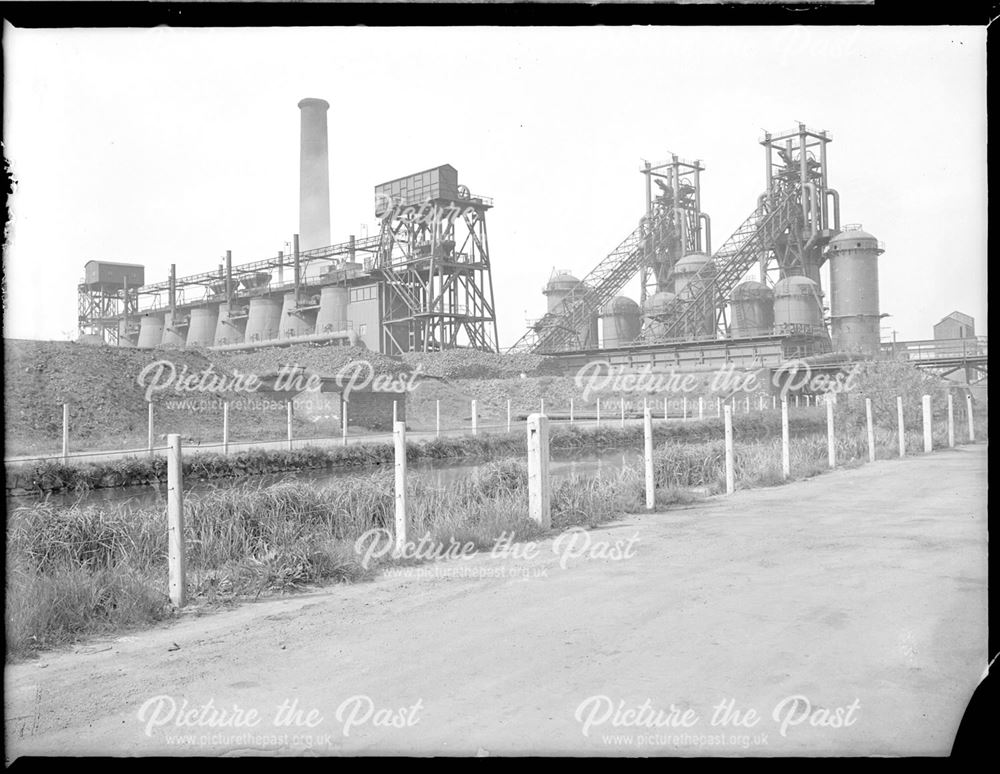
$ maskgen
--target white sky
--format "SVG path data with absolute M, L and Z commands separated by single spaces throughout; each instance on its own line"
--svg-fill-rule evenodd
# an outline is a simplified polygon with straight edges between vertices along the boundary
M 460 182 L 496 200 L 488 224 L 501 345 L 510 345 L 545 308 L 541 290 L 554 266 L 584 276 L 635 227 L 645 205 L 640 159 L 663 160 L 671 153 L 704 161 L 702 206 L 712 217 L 713 244 L 718 247 L 752 210 L 764 183 L 762 131 L 793 128 L 798 121 L 831 132 L 830 184 L 841 192 L 842 224 L 858 222 L 887 244 L 880 273 L 881 309 L 900 340 L 932 337 L 931 325 L 956 308 L 976 317 L 977 333 L 986 334 L 986 164 L 985 27 L 557 28 L 19 30 L 4 28 L 5 148 L 18 181 L 4 266 L 6 286 L 5 337 L 59 339 L 76 337 L 76 287 L 88 259 L 145 263 L 147 282 L 165 280 L 172 261 L 180 276 L 212 270 L 230 248 L 236 264 L 275 255 L 298 227 L 299 99 L 308 96 L 329 100 L 333 241 L 374 231 L 373 185 L 447 162 L 458 169 Z

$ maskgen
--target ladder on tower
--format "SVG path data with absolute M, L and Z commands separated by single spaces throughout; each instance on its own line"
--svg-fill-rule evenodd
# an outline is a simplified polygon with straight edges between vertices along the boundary
M 608 302 L 614 298 L 639 271 L 644 255 L 670 236 L 672 229 L 671 221 L 665 216 L 656 219 L 650 224 L 645 220 L 591 271 L 563 300 L 559 307 L 530 326 L 528 331 L 507 351 L 511 353 L 528 352 L 544 353 L 577 349 L 579 332 L 587 327 L 595 314 Z
M 798 223 L 801 211 L 799 194 L 793 190 L 773 206 L 766 198 L 737 229 L 712 257 L 712 261 L 705 264 L 683 291 L 669 303 L 660 317 L 662 322 L 655 336 L 656 340 L 681 338 L 686 330 L 696 329 L 708 309 L 719 310 L 746 274 L 784 231 Z M 641 342 L 650 340 L 649 327 L 637 339 Z

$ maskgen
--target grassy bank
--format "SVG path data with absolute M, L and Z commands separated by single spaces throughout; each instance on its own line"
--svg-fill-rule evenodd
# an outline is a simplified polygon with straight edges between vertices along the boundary
M 193 454 L 184 460 L 184 476 L 196 479 L 218 479 L 303 470 L 390 464 L 394 459 L 393 443 L 371 443 L 321 448 L 309 447 L 293 450 L 265 450 L 228 454 Z M 6 465 L 6 487 L 9 492 L 25 493 L 135 486 L 166 481 L 166 457 L 144 456 L 101 462 L 67 462 L 53 460 Z M 526 454 L 526 438 L 522 431 L 507 433 L 485 433 L 475 436 L 454 436 L 407 444 L 407 460 L 458 458 L 493 459 Z M 610 423 L 599 427 L 582 425 L 553 425 L 550 440 L 551 450 L 629 448 L 642 448 L 643 428 L 638 423 L 621 427 Z M 654 423 L 654 442 L 673 440 L 689 443 L 704 442 L 721 437 L 723 429 L 722 419 L 710 418 L 701 421 Z M 773 413 L 753 413 L 734 416 L 734 435 L 738 441 L 774 437 L 780 434 L 780 416 Z M 792 430 L 797 435 L 816 432 L 825 427 L 825 420 L 818 411 L 799 412 L 793 419 Z
M 40 503 L 16 509 L 8 519 L 6 624 L 9 656 L 17 656 L 93 634 L 156 621 L 173 615 L 167 600 L 167 538 L 162 508 L 128 505 L 59 507 Z M 295 590 L 309 584 L 362 581 L 393 561 L 390 557 L 364 567 L 353 545 L 357 537 L 372 528 L 392 530 L 394 508 L 392 471 L 381 470 L 369 476 L 320 487 L 289 481 L 264 487 L 247 484 L 185 499 L 190 594 L 196 603 L 215 603 Z M 441 490 L 415 478 L 408 486 L 408 514 L 412 540 L 427 534 L 437 544 L 466 543 L 489 548 L 504 532 L 521 541 L 542 536 L 540 528 L 526 518 L 528 495 L 526 465 L 521 457 L 485 464 L 475 475 Z M 644 506 L 642 471 L 631 467 L 613 477 L 572 479 L 555 483 L 552 496 L 553 531 L 600 524 Z M 724 446 L 721 441 L 675 438 L 656 447 L 654 462 L 658 507 L 691 499 L 688 489 L 725 490 Z M 738 488 L 782 484 L 780 438 L 752 438 L 747 427 L 735 451 L 735 471 Z M 791 446 L 792 478 L 812 477 L 828 470 L 826 434 L 813 432 L 797 439 Z M 845 432 L 837 441 L 837 467 L 861 464 L 868 459 L 865 432 Z M 879 428 L 876 433 L 877 458 L 888 459 L 898 456 L 895 432 Z M 922 432 L 909 431 L 906 445 L 912 454 L 922 449 Z M 947 446 L 944 426 L 935 430 L 935 449 Z M 566 433 L 563 442 L 573 443 L 576 433 Z

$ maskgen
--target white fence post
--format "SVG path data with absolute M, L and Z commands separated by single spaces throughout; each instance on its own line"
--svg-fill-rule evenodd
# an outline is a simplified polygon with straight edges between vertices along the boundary
M 973 417 L 973 406 L 971 394 L 966 394 L 966 402 L 967 418 L 969 442 L 974 444 L 975 440 L 975 433 Z
M 784 479 L 790 478 L 790 449 L 789 428 L 788 405 L 787 396 L 783 396 L 781 405 L 782 435 L 782 466 Z
M 905 456 L 905 448 L 906 446 L 904 420 L 903 400 L 901 396 L 897 396 L 897 403 L 898 431 L 898 438 L 899 456 L 901 457 Z
M 795 399 L 795 407 L 798 408 L 799 408 L 800 405 L 799 400 L 799 396 L 800 395 L 796 394 Z
M 440 399 L 436 399 L 436 424 L 435 437 L 440 437 Z M 508 405 L 509 407 L 509 400 Z
M 544 415 L 545 414 L 544 403 L 544 398 L 540 398 L 540 414 Z
M 620 422 L 620 426 L 624 429 L 625 421 L 625 407 L 624 396 L 620 400 L 620 416 L 621 414 Z
M 750 409 L 750 398 L 748 394 L 745 398 L 745 413 L 749 413 Z
M 600 425 L 600 398 L 596 398 L 596 426 L 599 427 Z
M 763 395 L 759 395 L 759 406 L 758 410 L 763 412 L 764 408 L 764 397 Z
M 345 447 L 348 443 L 348 402 L 344 398 L 342 393 L 341 396 L 341 401 L 342 415 L 341 419 L 342 425 L 342 442 Z
M 948 444 L 951 449 L 955 446 L 954 414 L 953 397 L 950 390 L 947 397 L 948 438 Z
M 925 395 L 922 397 L 923 409 L 923 424 L 924 452 L 928 453 L 932 452 L 933 448 L 931 401 L 931 395 Z
M 287 441 L 289 450 L 293 449 L 293 438 L 292 419 L 293 407 L 292 400 L 290 399 L 286 401 L 286 419 Z
M 655 503 L 655 491 L 653 471 L 653 451 L 652 418 L 650 410 L 647 406 L 644 411 L 644 445 L 645 479 L 646 505 L 647 510 L 653 510 Z
M 731 407 L 727 405 L 724 410 L 725 432 L 725 457 L 726 479 L 726 490 L 727 494 L 732 494 L 735 490 L 734 467 L 733 432 L 732 423 L 732 412 Z
M 550 496 L 548 418 L 541 414 L 533 414 L 528 417 L 527 424 L 529 505 L 529 517 L 545 530 L 551 527 Z
M 832 401 L 825 400 L 827 419 L 828 451 L 828 464 L 831 469 L 835 468 L 836 464 L 836 448 L 834 422 L 834 407 Z
M 230 428 L 230 403 L 228 399 L 223 401 L 223 454 L 228 456 L 229 450 Z
M 699 420 L 704 420 L 704 398 L 701 396 L 699 396 L 698 401 L 698 414 Z
M 477 402 L 474 398 L 471 402 L 471 410 L 472 414 L 471 421 L 471 426 L 472 434 L 476 436 L 478 428 L 477 415 Z
M 777 407 L 777 399 L 775 395 L 772 395 L 772 410 L 775 410 Z
M 168 582 L 170 601 L 178 608 L 186 604 L 186 571 L 184 529 L 182 454 L 181 442 L 179 434 L 170 434 L 167 439 L 168 443 L 167 507 L 168 525 Z
M 570 400 L 570 422 L 572 425 L 575 421 L 574 406 L 574 400 L 572 397 Z
M 509 433 L 511 430 L 511 403 L 510 399 L 507 399 L 507 432 Z
M 149 401 L 148 407 L 147 434 L 147 442 L 149 455 L 152 456 L 154 452 L 154 405 L 152 401 Z
M 872 402 L 870 398 L 866 398 L 866 414 L 867 434 L 869 457 L 869 462 L 874 462 L 876 458 L 876 454 L 873 419 Z
M 62 456 L 64 462 L 68 462 L 69 448 L 69 404 L 64 402 L 63 406 L 62 429 Z
M 398 420 L 398 401 L 394 400 L 393 403 L 393 409 L 392 422 L 394 427 Z
M 722 404 L 721 397 L 717 397 L 717 417 L 721 417 L 721 406 Z
M 395 551 L 401 551 L 405 548 L 407 540 L 406 493 L 407 464 L 406 459 L 406 430 L 404 422 L 396 422 L 393 426 L 395 476 Z

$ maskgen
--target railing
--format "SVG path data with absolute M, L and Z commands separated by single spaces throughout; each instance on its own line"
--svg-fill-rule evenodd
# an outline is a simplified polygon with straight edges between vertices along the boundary
M 948 360 L 975 358 L 984 358 L 988 356 L 988 348 L 987 337 L 979 336 L 974 338 L 954 339 L 937 339 L 900 342 L 882 343 L 881 347 L 883 354 L 909 361 Z

